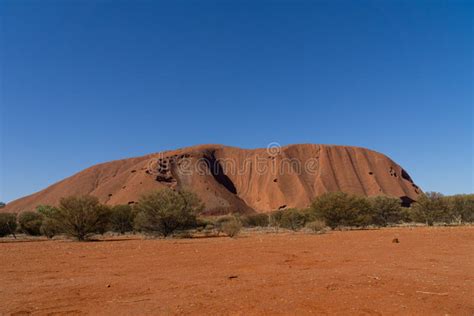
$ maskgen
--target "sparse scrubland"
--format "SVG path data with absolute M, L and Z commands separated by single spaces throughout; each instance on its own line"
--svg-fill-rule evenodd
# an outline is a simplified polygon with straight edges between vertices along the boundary
M 202 217 L 198 215 L 206 208 L 195 194 L 187 191 L 175 191 L 168 188 L 143 195 L 135 205 L 118 205 L 111 207 L 99 203 L 97 198 L 90 196 L 74 196 L 62 198 L 58 207 L 43 205 L 37 207 L 36 212 L 26 211 L 19 214 L 7 213 L 0 214 L 0 236 L 14 235 L 20 233 L 35 236 L 43 235 L 49 238 L 62 234 L 80 241 L 91 239 L 95 235 L 110 231 L 121 234 L 132 232 L 164 237 L 191 237 L 197 234 L 209 237 L 223 234 L 232 237 L 237 236 L 242 228 L 267 228 L 320 233 L 330 229 L 365 228 L 375 228 L 410 223 L 419 223 L 427 225 L 458 225 L 474 222 L 474 195 L 464 195 L 444 196 L 440 193 L 430 192 L 420 195 L 419 199 L 408 208 L 402 207 L 399 199 L 385 196 L 367 197 L 353 195 L 341 192 L 327 193 L 316 198 L 307 209 L 288 209 L 267 213 L 261 213 L 246 215 L 234 214 Z
M 472 263 L 474 228 L 468 224 L 473 221 L 474 195 L 444 196 L 437 193 L 427 193 L 409 208 L 402 207 L 399 199 L 382 196 L 369 198 L 341 193 L 329 193 L 316 198 L 308 208 L 279 210 L 274 212 L 243 215 L 238 213 L 219 216 L 201 216 L 204 206 L 194 193 L 166 189 L 145 194 L 135 205 L 105 206 L 92 196 L 75 196 L 63 198 L 57 207 L 40 204 L 34 212 L 28 211 L 18 214 L 0 213 L 0 236 L 23 234 L 35 236 L 18 238 L 21 242 L 2 238 L 0 245 L 0 282 L 7 291 L 0 291 L 0 314 L 65 314 L 69 313 L 112 314 L 201 314 L 211 311 L 217 314 L 407 314 L 436 314 L 471 315 L 474 308 L 471 298 L 473 270 Z M 86 243 L 55 241 L 38 238 L 38 234 L 51 238 L 60 235 L 80 241 L 99 239 L 106 242 Z M 376 229 L 385 226 L 400 226 L 387 229 Z M 404 225 L 424 226 L 415 229 Z

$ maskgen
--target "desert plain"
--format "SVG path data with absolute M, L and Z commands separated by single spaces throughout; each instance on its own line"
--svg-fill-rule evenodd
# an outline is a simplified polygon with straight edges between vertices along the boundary
M 236 238 L 222 237 L 183 239 L 152 239 L 137 235 L 110 238 L 94 242 L 74 242 L 66 240 L 23 240 L 3 239 L 0 243 L 0 315 L 111 314 L 117 315 L 178 314 L 219 315 L 339 314 L 362 315 L 474 315 L 474 226 L 458 227 L 402 227 L 371 230 L 333 231 L 323 234 L 280 232 L 245 231 Z M 396 237 L 400 243 L 393 242 Z

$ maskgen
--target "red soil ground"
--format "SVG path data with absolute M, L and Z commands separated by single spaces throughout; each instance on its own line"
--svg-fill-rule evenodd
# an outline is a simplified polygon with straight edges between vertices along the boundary
M 332 232 L 322 235 L 280 233 L 276 234 L 247 233 L 235 239 L 217 238 L 174 240 L 122 240 L 82 243 L 66 241 L 0 242 L 0 314 L 23 313 L 52 314 L 58 313 L 121 314 L 143 315 L 148 314 L 347 314 L 370 314 L 469 315 L 474 314 L 474 227 L 450 228 L 402 228 L 358 231 Z M 396 236 L 401 243 L 391 243 Z

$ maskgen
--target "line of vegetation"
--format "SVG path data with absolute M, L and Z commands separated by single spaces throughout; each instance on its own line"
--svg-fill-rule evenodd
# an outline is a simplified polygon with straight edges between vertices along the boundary
M 0 213 L 0 237 L 22 233 L 34 236 L 42 235 L 51 238 L 59 234 L 63 234 L 81 241 L 88 240 L 94 235 L 110 231 L 122 234 L 130 232 L 136 232 L 165 237 L 191 237 L 190 229 L 206 236 L 218 236 L 222 234 L 232 237 L 237 236 L 243 227 L 270 227 L 287 229 L 295 231 L 303 229 L 316 233 L 323 232 L 329 228 L 334 229 L 342 227 L 380 227 L 412 222 L 433 225 L 437 223 L 450 224 L 474 223 L 474 194 L 447 196 L 434 192 L 425 193 L 409 208 L 402 207 L 400 199 L 383 196 L 371 197 L 356 196 L 341 192 L 328 193 L 316 198 L 309 208 L 280 210 L 274 212 L 245 215 L 236 214 L 224 216 L 203 218 L 198 216 L 204 209 L 204 205 L 195 194 L 187 191 L 175 191 L 168 188 L 143 195 L 135 205 L 118 205 L 111 207 L 101 204 L 97 198 L 90 196 L 74 196 L 62 198 L 58 206 L 40 205 L 35 212 L 25 211 L 18 215 L 11 213 Z

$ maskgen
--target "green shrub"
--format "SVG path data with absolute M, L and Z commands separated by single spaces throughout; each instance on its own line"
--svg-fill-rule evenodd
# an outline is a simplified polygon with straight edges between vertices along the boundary
M 412 219 L 416 222 L 426 223 L 428 225 L 432 226 L 436 222 L 450 222 L 451 220 L 450 215 L 448 209 L 448 205 L 447 201 L 441 193 L 435 192 L 428 192 L 419 196 L 417 201 L 410 207 Z
M 307 228 L 311 230 L 312 232 L 317 233 L 324 232 L 324 231 L 326 227 L 326 223 L 324 221 L 320 220 L 315 220 L 311 222 L 309 222 L 304 226 Z
M 232 215 L 223 215 L 215 218 L 212 224 L 213 229 L 217 232 L 217 236 L 218 235 L 222 232 L 224 232 L 223 229 L 224 224 L 228 222 L 234 221 L 238 221 L 239 219 Z
M 402 207 L 401 210 L 400 214 L 401 218 L 401 222 L 407 223 L 412 222 L 413 222 L 412 210 L 408 207 Z
M 40 230 L 41 235 L 45 236 L 50 239 L 57 235 L 61 233 L 61 225 L 55 220 L 51 218 L 44 218 L 42 222 L 42 224 Z
M 69 197 L 61 198 L 59 208 L 55 209 L 54 208 L 48 209 L 44 212 L 45 216 L 48 220 L 49 227 L 44 227 L 43 232 L 49 236 L 51 232 L 45 232 L 49 229 L 56 228 L 63 233 L 80 241 L 87 240 L 92 234 L 105 232 L 107 226 L 109 222 L 109 218 L 110 212 L 109 208 L 99 203 L 97 197 L 87 196 L 73 196 Z
M 17 220 L 17 215 L 14 213 L 0 213 L 0 237 L 3 237 L 11 234 L 15 239 L 16 237 L 15 232 L 17 228 L 17 223 L 16 218 Z
M 133 226 L 136 213 L 130 205 L 116 205 L 111 208 L 110 219 L 110 227 L 112 231 L 121 233 L 122 234 L 129 232 L 133 230 Z
M 449 215 L 452 221 L 458 223 L 465 223 L 474 222 L 474 194 L 467 195 L 457 195 L 445 197 L 448 208 Z
M 296 209 L 283 210 L 280 219 L 280 223 L 279 227 L 290 229 L 294 231 L 296 231 L 300 229 L 305 226 L 306 222 L 307 222 L 308 216 L 305 211 L 300 210 Z
M 37 212 L 43 216 L 42 224 L 40 229 L 40 233 L 48 238 L 52 238 L 56 235 L 61 233 L 60 225 L 55 218 L 56 218 L 58 212 L 58 208 L 48 205 L 38 205 L 36 208 Z
M 39 205 L 36 207 L 36 211 L 45 217 L 49 217 L 48 218 L 52 217 L 58 212 L 58 208 L 55 207 L 50 205 Z
M 373 224 L 380 226 L 387 226 L 387 224 L 395 224 L 400 222 L 403 218 L 401 203 L 401 199 L 384 196 L 378 196 L 369 198 L 373 212 Z
M 196 227 L 196 215 L 203 210 L 203 204 L 195 194 L 185 191 L 174 191 L 168 188 L 152 192 L 141 197 L 135 208 L 138 213 L 135 222 L 136 229 L 143 231 L 164 236 L 168 236 L 178 229 L 184 229 Z
M 458 224 L 472 222 L 474 221 L 474 194 L 464 195 L 445 196 L 437 192 L 427 192 L 419 197 L 416 203 L 413 204 L 410 209 L 410 216 L 413 221 L 425 223 L 432 226 L 435 222 L 452 223 L 456 223 Z
M 311 220 L 310 214 L 307 210 L 291 209 L 281 210 L 275 211 L 269 214 L 269 225 L 273 227 L 290 229 L 295 231 L 305 226 L 306 223 Z
M 0 202 L 0 208 L 4 208 L 6 205 L 4 202 Z
M 221 227 L 222 232 L 224 232 L 227 236 L 232 237 L 232 238 L 237 236 L 239 234 L 242 227 L 242 225 L 241 223 L 237 218 L 233 218 L 233 219 L 223 222 L 220 227 Z
M 144 212 L 140 212 L 135 205 L 134 209 L 136 212 L 136 213 L 133 224 L 133 228 L 135 231 L 142 232 L 146 232 L 147 230 L 146 225 L 147 227 L 147 220 L 148 222 L 147 216 Z
M 268 214 L 261 213 L 259 214 L 255 214 L 247 215 L 242 217 L 242 222 L 243 226 L 248 227 L 267 227 L 269 224 L 269 218 Z
M 29 235 L 36 236 L 41 235 L 41 229 L 43 218 L 42 214 L 35 212 L 28 211 L 26 212 L 21 213 L 18 217 L 18 221 L 20 226 L 21 231 Z
M 215 235 L 219 233 L 217 231 L 216 232 L 215 225 L 211 223 L 209 224 L 208 224 L 204 227 L 203 227 L 202 231 L 206 237 L 210 237 Z
M 278 210 L 278 211 L 271 212 L 269 215 L 269 224 L 270 226 L 278 228 L 281 227 L 281 220 L 283 215 L 283 211 L 282 210 Z
M 334 229 L 338 226 L 366 226 L 371 224 L 373 220 L 373 211 L 370 203 L 367 198 L 348 194 L 343 192 L 335 192 L 322 195 L 315 199 L 311 206 L 311 212 L 315 218 L 318 218 L 324 220 L 328 226 Z
M 199 230 L 203 230 L 210 225 L 211 226 L 213 227 L 214 226 L 214 222 L 211 218 L 207 217 L 198 217 L 196 220 L 196 228 Z

